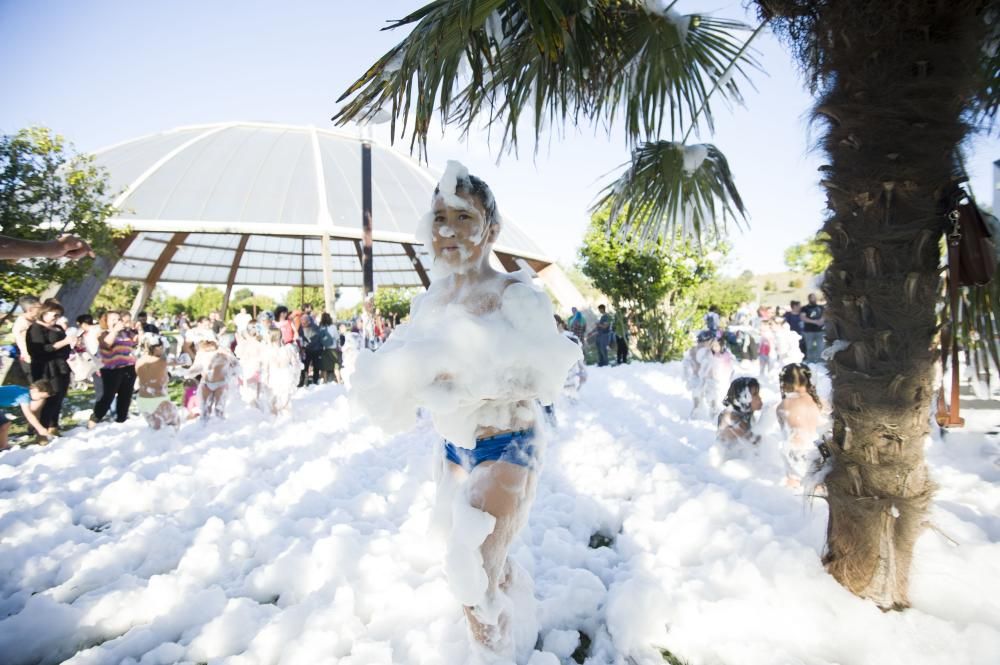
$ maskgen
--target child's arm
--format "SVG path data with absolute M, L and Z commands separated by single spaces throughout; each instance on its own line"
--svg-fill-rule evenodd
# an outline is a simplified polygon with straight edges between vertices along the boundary
M 30 407 L 30 403 L 26 402 L 20 405 L 23 414 L 28 422 L 36 431 L 41 436 L 47 438 L 50 436 L 45 427 L 40 422 Z

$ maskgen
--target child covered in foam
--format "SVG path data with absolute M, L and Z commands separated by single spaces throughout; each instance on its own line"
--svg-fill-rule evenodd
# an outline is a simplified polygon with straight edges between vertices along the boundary
M 138 390 L 135 400 L 139 413 L 144 415 L 151 429 L 158 430 L 165 426 L 171 426 L 177 429 L 181 424 L 181 417 L 176 406 L 171 400 L 168 394 L 169 375 L 167 362 L 165 356 L 166 347 L 163 338 L 156 334 L 145 332 L 140 337 L 141 356 L 137 361 L 135 367 L 138 383 Z
M 413 426 L 418 407 L 427 410 L 437 431 L 446 439 L 441 450 L 443 472 L 439 486 L 439 504 L 451 508 L 446 566 L 450 587 L 464 608 L 476 652 L 487 659 L 529 655 L 537 637 L 531 580 L 507 555 L 511 543 L 525 521 L 533 497 L 542 446 L 536 403 L 552 403 L 562 388 L 567 372 L 578 358 L 579 348 L 554 328 L 552 308 L 545 294 L 531 285 L 527 275 L 501 273 L 491 268 L 488 257 L 502 225 L 488 185 L 451 161 L 433 197 L 432 212 L 421 221 L 421 238 L 433 257 L 432 286 L 414 301 L 409 324 L 402 324 L 376 353 L 361 351 L 353 378 L 352 399 L 385 429 L 398 430 Z
M 777 409 L 776 414 L 785 436 L 781 446 L 786 469 L 785 485 L 795 488 L 800 487 L 803 481 L 821 457 L 819 446 L 820 429 L 825 423 L 823 405 L 812 382 L 812 374 L 808 366 L 802 363 L 793 363 L 782 368 L 779 378 L 782 400 Z
M 739 453 L 741 446 L 748 444 L 755 446 L 760 443 L 761 437 L 753 431 L 753 415 L 762 409 L 762 400 L 760 394 L 760 385 L 757 379 L 750 377 L 740 377 L 732 381 L 723 402 L 724 408 L 718 417 L 717 428 L 717 441 L 726 448 L 729 457 Z
M 192 365 L 187 372 L 189 377 L 201 376 L 197 392 L 202 423 L 213 417 L 224 418 L 227 394 L 230 381 L 238 372 L 239 364 L 236 358 L 226 349 L 220 347 L 217 342 L 211 339 L 204 339 L 198 343 L 198 351 Z
M 722 341 L 713 338 L 706 346 L 702 346 L 696 350 L 697 373 L 697 382 L 695 386 L 693 417 L 699 408 L 707 408 L 711 418 L 718 413 L 733 374 L 734 366 L 734 358 Z

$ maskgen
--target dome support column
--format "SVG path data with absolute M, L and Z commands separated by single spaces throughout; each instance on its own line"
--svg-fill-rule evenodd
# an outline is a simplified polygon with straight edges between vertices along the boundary
M 225 321 L 230 300 L 232 290 L 241 260 L 250 236 L 243 234 L 236 249 L 232 264 L 229 271 L 220 313 L 221 318 Z

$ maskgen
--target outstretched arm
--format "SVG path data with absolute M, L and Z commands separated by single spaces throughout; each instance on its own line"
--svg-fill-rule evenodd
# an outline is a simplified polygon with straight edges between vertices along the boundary
M 54 240 L 42 241 L 23 240 L 0 235 L 0 260 L 15 260 L 25 258 L 60 258 L 79 259 L 85 256 L 95 256 L 89 244 L 77 236 L 64 234 Z
M 40 436 L 48 438 L 49 435 L 46 429 L 40 422 L 33 411 L 31 409 L 29 403 L 23 403 L 20 405 L 23 414 L 28 422 Z

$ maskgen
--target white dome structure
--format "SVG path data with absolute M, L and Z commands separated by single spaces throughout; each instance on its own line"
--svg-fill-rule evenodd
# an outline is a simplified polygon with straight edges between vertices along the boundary
M 155 280 L 196 283 L 226 283 L 235 264 L 235 283 L 251 285 L 323 285 L 320 239 L 329 237 L 333 282 L 339 286 L 361 286 L 361 269 L 355 244 L 362 238 L 361 138 L 347 133 L 296 126 L 255 123 L 229 123 L 183 127 L 122 143 L 94 153 L 98 164 L 109 170 L 113 191 L 122 191 L 115 203 L 122 212 L 109 222 L 139 232 L 112 273 L 113 277 L 145 281 L 176 234 L 187 234 Z M 436 179 L 415 162 L 388 148 L 372 145 L 374 266 L 377 284 L 393 287 L 422 284 L 402 246 L 417 246 L 416 223 L 428 210 Z M 549 264 L 539 247 L 509 222 L 495 248 L 499 253 Z
M 110 270 L 111 277 L 142 282 L 143 288 L 135 307 L 139 309 L 159 281 L 223 285 L 227 301 L 233 285 L 325 286 L 328 297 L 334 288 L 362 286 L 362 138 L 348 133 L 308 127 L 265 123 L 235 122 L 181 127 L 127 141 L 95 152 L 96 163 L 108 170 L 118 212 L 108 223 L 131 232 L 121 244 L 122 257 Z M 428 210 L 436 179 L 418 163 L 386 147 L 367 140 L 371 150 L 372 264 L 376 286 L 427 286 L 429 262 L 415 233 L 418 221 Z M 510 271 L 528 266 L 538 273 L 552 264 L 539 246 L 507 219 L 494 250 L 498 263 Z M 84 312 L 100 285 L 74 285 L 79 294 L 60 294 Z

